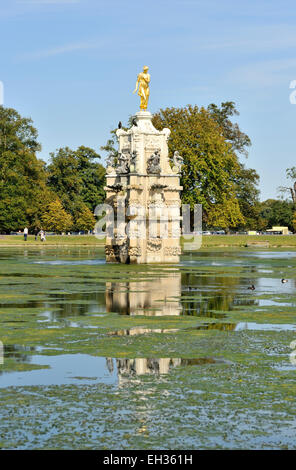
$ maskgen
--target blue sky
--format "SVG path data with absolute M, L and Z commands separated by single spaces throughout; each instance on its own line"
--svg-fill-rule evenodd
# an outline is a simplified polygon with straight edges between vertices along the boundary
M 230 100 L 235 101 L 240 114 L 237 120 L 242 130 L 250 136 L 253 143 L 246 165 L 256 169 L 260 176 L 261 199 L 278 196 L 277 187 L 286 184 L 285 169 L 296 165 L 295 148 L 296 105 L 290 103 L 290 83 L 296 79 L 296 9 L 293 1 L 235 0 L 152 0 L 148 2 L 109 0 L 0 0 L 0 29 L 1 51 L 0 79 L 4 85 L 4 106 L 16 108 L 23 116 L 30 116 L 38 130 L 43 149 L 39 156 L 47 161 L 50 152 L 62 146 L 76 147 L 83 144 L 98 149 L 108 140 L 110 130 L 116 126 L 119 120 L 125 122 L 130 115 L 138 111 L 139 98 L 132 94 L 138 73 L 144 65 L 149 65 L 151 76 L 149 111 L 154 112 L 160 108 L 190 104 L 205 105 Z

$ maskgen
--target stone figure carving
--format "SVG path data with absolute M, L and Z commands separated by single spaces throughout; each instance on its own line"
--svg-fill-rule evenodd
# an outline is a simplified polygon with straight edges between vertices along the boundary
M 107 185 L 106 188 L 112 190 L 110 191 L 119 192 L 123 190 L 123 185 L 119 183 L 118 183 L 111 185 Z
M 107 167 L 114 167 L 115 165 L 115 160 L 116 158 L 114 154 L 112 153 L 110 154 L 109 154 L 107 159 L 106 161 Z
M 183 158 L 179 153 L 178 151 L 175 151 L 173 156 L 173 160 L 174 168 L 179 174 L 181 171 L 181 169 L 184 162 Z
M 149 158 L 147 162 L 147 173 L 152 174 L 158 174 L 161 172 L 160 163 L 160 149 L 157 149 Z
M 130 160 L 130 172 L 134 172 L 136 169 L 137 155 L 137 151 L 134 150 L 131 155 Z
M 129 165 L 130 155 L 128 154 L 123 153 L 119 153 L 117 160 L 117 164 L 116 173 L 119 174 L 125 174 L 129 172 Z
M 138 74 L 135 90 L 133 92 L 135 94 L 138 89 L 138 95 L 140 96 L 141 100 L 140 104 L 140 108 L 143 112 L 147 110 L 148 102 L 150 91 L 149 89 L 150 75 L 148 72 L 148 67 L 144 65 L 142 73 Z

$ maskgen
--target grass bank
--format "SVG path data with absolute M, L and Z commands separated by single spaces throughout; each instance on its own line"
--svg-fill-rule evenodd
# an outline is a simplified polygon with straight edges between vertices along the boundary
M 41 242 L 39 237 L 37 241 L 35 241 L 35 235 L 29 235 L 27 240 L 25 243 L 23 235 L 0 235 L 0 246 L 61 246 L 103 246 L 105 242 L 104 238 L 103 240 L 98 239 L 94 236 L 83 235 L 77 236 L 73 235 L 67 236 L 69 235 L 60 236 L 62 235 L 51 235 L 47 237 L 45 242 Z
M 285 247 L 296 248 L 296 236 L 292 235 L 285 236 L 283 235 L 262 235 L 258 236 L 238 235 L 207 235 L 202 237 L 202 248 L 211 247 L 245 247 L 245 246 L 257 248 L 278 248 Z
M 296 235 L 285 236 L 281 235 L 277 236 L 273 235 L 261 236 L 235 235 L 207 235 L 202 237 L 202 248 L 215 247 L 243 247 L 247 246 L 257 248 L 296 248 Z M 29 235 L 28 239 L 25 243 L 23 236 L 19 235 L 0 235 L 0 246 L 103 246 L 105 242 L 105 239 L 100 240 L 93 236 L 81 235 L 82 236 L 67 235 L 63 236 L 57 235 L 48 236 L 45 242 L 41 242 L 39 238 L 36 242 L 34 235 Z

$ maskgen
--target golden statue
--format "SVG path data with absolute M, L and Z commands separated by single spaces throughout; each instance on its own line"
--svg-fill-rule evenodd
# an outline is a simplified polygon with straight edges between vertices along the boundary
M 142 110 L 147 110 L 149 96 L 150 92 L 149 87 L 150 78 L 150 74 L 148 74 L 148 68 L 149 67 L 145 66 L 143 68 L 143 72 L 139 74 L 138 75 L 135 90 L 132 92 L 134 93 L 138 90 L 138 95 L 139 95 L 141 99 L 140 108 Z

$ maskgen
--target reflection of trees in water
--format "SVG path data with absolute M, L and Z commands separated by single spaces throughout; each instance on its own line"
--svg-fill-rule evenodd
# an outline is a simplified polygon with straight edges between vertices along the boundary
M 237 324 L 235 323 L 207 323 L 196 327 L 191 328 L 193 329 L 202 330 L 211 330 L 230 331 L 234 331 Z
M 105 285 L 102 285 L 102 292 L 87 292 L 65 293 L 58 293 L 48 294 L 46 301 L 32 300 L 21 303 L 12 302 L 0 303 L 0 309 L 20 309 L 24 308 L 33 309 L 46 309 L 46 315 L 50 321 L 56 321 L 71 316 L 82 316 L 89 313 L 96 312 L 106 312 L 105 303 L 105 294 L 104 289 Z
M 241 284 L 241 279 L 237 276 L 206 276 L 189 273 L 182 273 L 182 296 L 183 314 L 188 315 L 211 317 L 225 317 L 225 314 L 219 312 L 226 312 L 232 310 L 235 305 L 241 305 L 243 306 L 256 304 L 254 299 L 243 299 L 235 297 L 235 291 Z
M 144 280 L 124 282 L 108 282 L 95 285 L 96 292 L 58 292 L 50 293 L 45 301 L 33 300 L 23 303 L 1 303 L 0 308 L 18 308 L 45 309 L 47 318 L 51 321 L 65 320 L 69 316 L 81 316 L 94 312 L 114 312 L 127 315 L 147 315 L 151 316 L 178 315 L 183 314 L 210 317 L 221 317 L 225 316 L 222 312 L 226 312 L 237 306 L 254 305 L 257 301 L 237 298 L 234 291 L 245 281 L 236 276 L 217 276 L 206 273 L 183 273 L 174 271 L 173 273 L 161 273 L 161 277 Z M 182 286 L 182 299 L 181 296 L 181 284 Z
M 37 301 L 32 300 L 32 301 L 23 302 L 17 303 L 18 302 L 10 303 L 8 302 L 4 303 L 0 303 L 0 307 L 1 309 L 12 308 L 16 309 L 19 308 L 29 308 L 33 309 L 38 308 L 42 308 L 44 307 L 44 303 L 43 301 L 35 300 Z
M 43 303 L 43 308 L 47 309 L 49 313 L 48 316 L 51 321 L 56 321 L 71 316 L 82 316 L 92 312 L 105 311 L 105 296 L 104 292 L 79 292 L 77 293 L 55 293 L 49 295 L 49 301 Z
M 4 362 L 6 358 L 13 359 L 17 362 L 21 363 L 25 362 L 29 363 L 32 359 L 32 357 L 30 354 L 26 354 L 26 352 L 33 352 L 37 349 L 36 348 L 31 346 L 15 345 L 4 345 L 3 348 L 4 358 Z M 1 371 L 0 371 L 0 375 L 1 375 L 5 372 Z

